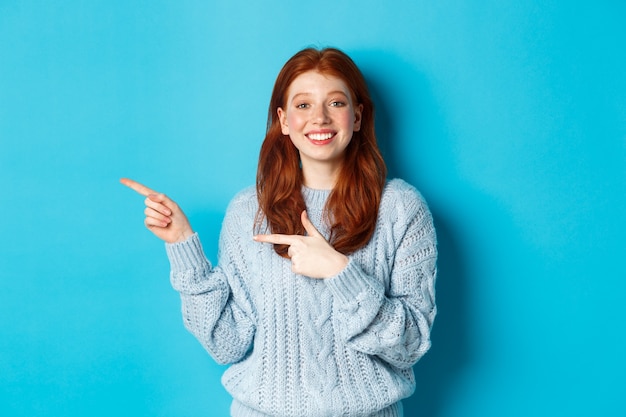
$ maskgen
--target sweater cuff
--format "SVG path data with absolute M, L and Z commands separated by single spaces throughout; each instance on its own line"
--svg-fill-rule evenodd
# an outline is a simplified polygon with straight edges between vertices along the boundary
M 383 295 L 384 291 L 381 283 L 365 274 L 359 266 L 350 258 L 348 265 L 340 273 L 333 277 L 324 280 L 331 290 L 334 296 L 342 305 L 349 306 L 356 306 L 362 303 L 362 301 L 371 297 L 379 298 Z
M 195 233 L 183 242 L 165 244 L 166 252 L 169 259 L 172 272 L 180 272 L 192 269 L 201 269 L 207 266 L 208 261 L 203 251 L 201 243 L 198 234 Z

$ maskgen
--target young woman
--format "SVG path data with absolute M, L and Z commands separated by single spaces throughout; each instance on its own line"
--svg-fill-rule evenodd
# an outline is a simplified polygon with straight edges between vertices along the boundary
M 233 397 L 231 412 L 235 417 L 298 416 L 402 416 L 401 399 L 411 395 L 415 387 L 412 367 L 430 347 L 430 331 L 435 315 L 436 240 L 431 215 L 419 192 L 400 179 L 386 181 L 386 168 L 376 144 L 373 107 L 364 78 L 352 60 L 340 50 L 330 49 L 303 49 L 287 62 L 278 75 L 270 102 L 267 133 L 260 154 L 256 186 L 242 191 L 230 203 L 222 226 L 218 264 L 213 267 L 204 255 L 200 242 L 180 208 L 171 199 L 127 178 L 123 183 L 146 197 L 145 226 L 166 242 L 173 286 L 181 295 L 184 323 L 218 363 L 230 364 L 221 381 Z

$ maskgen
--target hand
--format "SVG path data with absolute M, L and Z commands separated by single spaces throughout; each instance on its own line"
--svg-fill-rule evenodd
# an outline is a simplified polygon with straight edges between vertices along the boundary
M 265 235 L 257 235 L 252 238 L 258 242 L 289 245 L 288 254 L 291 260 L 293 272 L 313 278 L 328 278 L 337 274 L 343 270 L 348 263 L 348 257 L 337 251 L 336 251 L 313 225 L 307 215 L 306 210 L 301 213 L 301 220 L 308 236 L 294 235 L 273 234 Z
M 144 223 L 146 227 L 158 237 L 166 242 L 171 243 L 181 242 L 193 235 L 193 231 L 185 215 L 175 202 L 170 199 L 164 194 L 156 192 L 149 188 L 135 181 L 123 177 L 120 182 L 140 194 L 146 197 L 145 202 L 146 207 L 144 212 L 146 216 Z

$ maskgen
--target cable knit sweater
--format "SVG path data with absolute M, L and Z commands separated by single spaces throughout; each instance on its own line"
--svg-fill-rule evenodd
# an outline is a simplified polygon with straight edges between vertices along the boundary
M 289 260 L 276 255 L 271 244 L 252 241 L 258 205 L 254 188 L 243 190 L 229 204 L 222 227 L 217 266 L 212 266 L 204 254 L 197 234 L 182 243 L 165 244 L 171 266 L 171 283 L 181 296 L 184 323 L 218 363 L 231 364 L 223 376 L 222 383 L 234 398 L 230 413 L 236 417 L 298 416 L 402 416 L 400 400 L 412 394 L 416 386 L 412 367 L 430 347 L 430 331 L 435 315 L 436 239 L 430 212 L 418 191 L 403 181 L 396 179 L 388 182 L 384 191 L 374 235 L 366 246 L 349 256 L 349 262 L 343 271 L 328 279 L 313 279 L 292 273 Z M 324 205 L 331 191 L 304 188 L 303 192 L 309 217 L 318 230 L 328 238 L 329 229 L 324 223 Z

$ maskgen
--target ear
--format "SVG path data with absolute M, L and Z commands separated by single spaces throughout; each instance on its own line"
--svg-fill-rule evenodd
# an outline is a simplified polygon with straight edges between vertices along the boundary
M 360 104 L 355 108 L 355 119 L 353 127 L 353 131 L 357 132 L 360 131 L 361 125 L 362 116 L 363 106 L 364 105 Z
M 289 135 L 289 131 L 286 112 L 280 107 L 277 110 L 277 116 L 278 116 L 281 127 L 281 132 L 282 130 L 283 135 Z

